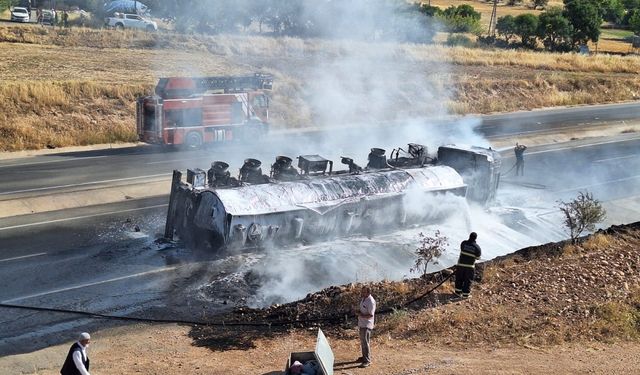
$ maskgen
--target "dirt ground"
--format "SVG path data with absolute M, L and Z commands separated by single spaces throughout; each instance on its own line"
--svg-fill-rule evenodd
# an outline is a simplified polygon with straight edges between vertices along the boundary
M 358 368 L 352 361 L 359 356 L 357 334 L 354 329 L 345 338 L 335 339 L 327 333 L 336 359 L 335 374 L 392 374 L 396 375 L 413 374 L 459 374 L 463 373 L 486 374 L 632 374 L 640 372 L 640 344 L 623 342 L 606 344 L 589 342 L 541 348 L 518 346 L 497 347 L 493 346 L 473 347 L 469 349 L 451 348 L 409 340 L 392 340 L 386 337 L 373 336 L 373 365 L 365 369 Z M 92 374 L 132 374 L 137 373 L 153 375 L 213 374 L 281 374 L 290 351 L 311 350 L 315 344 L 315 331 L 295 331 L 283 336 L 254 341 L 254 348 L 243 350 L 214 351 L 209 348 L 195 346 L 189 335 L 190 327 L 174 325 L 148 326 L 136 325 L 93 333 L 93 343 L 89 348 Z M 4 374 L 33 374 L 48 375 L 59 374 L 59 369 L 68 349 L 67 345 L 50 348 L 34 353 L 0 359 L 0 371 Z

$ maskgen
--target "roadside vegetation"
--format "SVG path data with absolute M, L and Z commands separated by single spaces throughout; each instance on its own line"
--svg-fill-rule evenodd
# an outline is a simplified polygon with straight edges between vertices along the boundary
M 346 38 L 342 33 L 352 29 L 351 24 L 339 25 L 330 30 L 322 29 L 322 18 L 305 21 L 300 5 L 307 2 L 275 2 L 264 0 L 243 9 L 241 1 L 214 15 L 200 3 L 180 9 L 190 9 L 164 21 L 164 31 L 153 33 L 138 31 L 75 27 L 70 28 L 7 24 L 0 26 L 0 67 L 4 74 L 0 87 L 0 150 L 15 150 L 135 140 L 135 98 L 152 92 L 158 77 L 170 75 L 227 75 L 264 71 L 274 74 L 275 82 L 270 111 L 273 129 L 327 125 L 321 119 L 322 111 L 314 107 L 313 81 L 321 80 L 326 72 L 310 71 L 308 62 L 351 60 L 359 53 L 369 61 L 380 63 L 382 70 L 391 71 L 401 64 L 404 81 L 387 88 L 393 111 L 385 111 L 384 116 L 426 116 L 445 111 L 456 114 L 501 112 L 565 105 L 608 103 L 640 99 L 640 58 L 635 56 L 583 55 L 572 53 L 544 53 L 516 47 L 522 44 L 522 35 L 509 35 L 509 48 L 467 48 L 478 45 L 474 38 L 485 31 L 491 6 L 481 2 L 450 0 L 395 9 L 404 18 L 378 19 L 376 6 L 387 7 L 394 2 L 365 3 L 366 16 L 380 25 L 363 25 L 380 31 L 373 42 L 369 33 Z M 533 32 L 524 42 L 539 49 L 561 43 L 560 38 L 542 39 Z M 172 15 L 171 2 L 146 1 L 159 17 Z M 532 5 L 514 2 L 500 5 L 499 13 L 507 9 L 517 18 Z M 546 6 L 563 6 L 556 2 L 549 4 L 537 4 L 532 11 L 536 20 L 552 10 Z M 602 35 L 625 38 L 633 31 L 610 29 Z M 414 102 L 422 98 L 425 81 L 434 100 Z M 313 17 L 330 16 L 331 12 L 325 9 Z M 349 111 L 357 118 L 367 108 Z M 331 2 L 340 11 L 347 2 Z M 75 5 L 79 2 L 69 0 L 58 4 Z M 96 7 L 93 21 L 101 19 Z M 97 7 L 99 2 L 81 2 Z M 389 120 L 394 118 L 376 118 L 371 121 Z M 216 23 L 221 16 L 228 21 Z
M 443 279 L 443 273 L 425 274 L 419 278 L 397 282 L 382 281 L 371 286 L 381 314 L 377 318 L 376 335 L 398 342 L 407 341 L 428 344 L 445 344 L 450 348 L 463 348 L 485 344 L 490 348 L 517 345 L 527 347 L 545 347 L 572 343 L 629 341 L 640 343 L 640 281 L 639 277 L 640 257 L 636 249 L 640 242 L 640 227 L 637 223 L 624 226 L 619 226 L 594 234 L 575 242 L 552 243 L 523 249 L 511 254 L 478 265 L 477 279 L 473 287 L 472 298 L 459 303 L 452 299 L 453 287 L 451 282 L 447 282 L 430 294 L 406 307 L 406 302 L 424 294 Z M 344 286 L 328 288 L 299 301 L 262 310 L 243 310 L 241 316 L 250 321 L 300 319 L 316 319 L 345 311 L 357 301 L 359 285 L 352 284 Z M 217 348 L 209 333 L 218 331 L 204 326 L 192 329 L 197 344 L 207 343 Z M 228 315 L 226 322 L 234 318 Z

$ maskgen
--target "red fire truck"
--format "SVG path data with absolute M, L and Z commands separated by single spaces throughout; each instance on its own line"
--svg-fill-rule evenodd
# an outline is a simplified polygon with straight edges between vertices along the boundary
M 141 142 L 170 145 L 184 145 L 190 147 L 199 147 L 206 143 L 228 141 L 235 139 L 256 139 L 268 131 L 269 99 L 267 92 L 272 89 L 273 78 L 270 74 L 258 73 L 246 76 L 214 77 L 199 77 L 195 78 L 181 77 L 160 78 L 155 90 L 155 95 L 142 97 L 137 100 L 137 131 Z

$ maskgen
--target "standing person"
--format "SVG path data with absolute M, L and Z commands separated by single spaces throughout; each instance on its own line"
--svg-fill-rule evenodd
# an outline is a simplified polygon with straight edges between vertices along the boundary
M 84 332 L 79 335 L 78 340 L 71 346 L 60 373 L 63 375 L 90 375 L 89 370 L 89 359 L 87 355 L 86 350 L 90 342 L 90 337 L 89 333 Z
M 371 363 L 371 356 L 370 343 L 371 333 L 374 327 L 374 319 L 376 307 L 376 300 L 372 297 L 370 289 L 368 286 L 364 286 L 360 292 L 360 302 L 356 313 L 358 317 L 358 321 L 359 335 L 362 353 L 362 356 L 355 361 L 361 362 L 361 367 L 369 367 Z
M 524 151 L 528 148 L 524 145 L 519 145 L 517 142 L 514 151 L 516 158 L 516 176 L 520 175 L 523 176 L 524 174 Z
M 463 241 L 460 246 L 460 256 L 456 267 L 455 280 L 455 294 L 460 297 L 465 298 L 470 297 L 471 285 L 475 275 L 475 261 L 481 257 L 481 250 L 479 246 L 476 242 L 477 236 L 476 232 L 471 232 L 468 239 Z
M 62 15 L 63 25 L 66 29 L 67 28 L 69 27 L 68 18 L 68 14 L 66 10 L 64 10 Z

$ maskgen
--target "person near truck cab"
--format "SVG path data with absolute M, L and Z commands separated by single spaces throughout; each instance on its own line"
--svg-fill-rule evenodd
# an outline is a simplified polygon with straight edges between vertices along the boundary
M 456 266 L 455 279 L 455 294 L 459 297 L 466 298 L 470 297 L 472 282 L 475 276 L 475 261 L 481 257 L 481 247 L 476 243 L 477 235 L 475 232 L 471 232 L 468 239 L 463 241 L 460 246 L 460 255 Z
M 358 321 L 359 335 L 362 353 L 362 356 L 355 361 L 360 362 L 362 367 L 368 367 L 371 363 L 371 359 L 370 340 L 372 331 L 374 327 L 374 319 L 376 307 L 376 300 L 372 297 L 370 289 L 368 286 L 364 286 L 360 292 L 360 302 L 356 314 L 358 317 Z
M 517 143 L 514 149 L 514 151 L 516 158 L 516 176 L 523 176 L 524 174 L 524 153 L 527 148 L 525 145 L 521 145 Z

